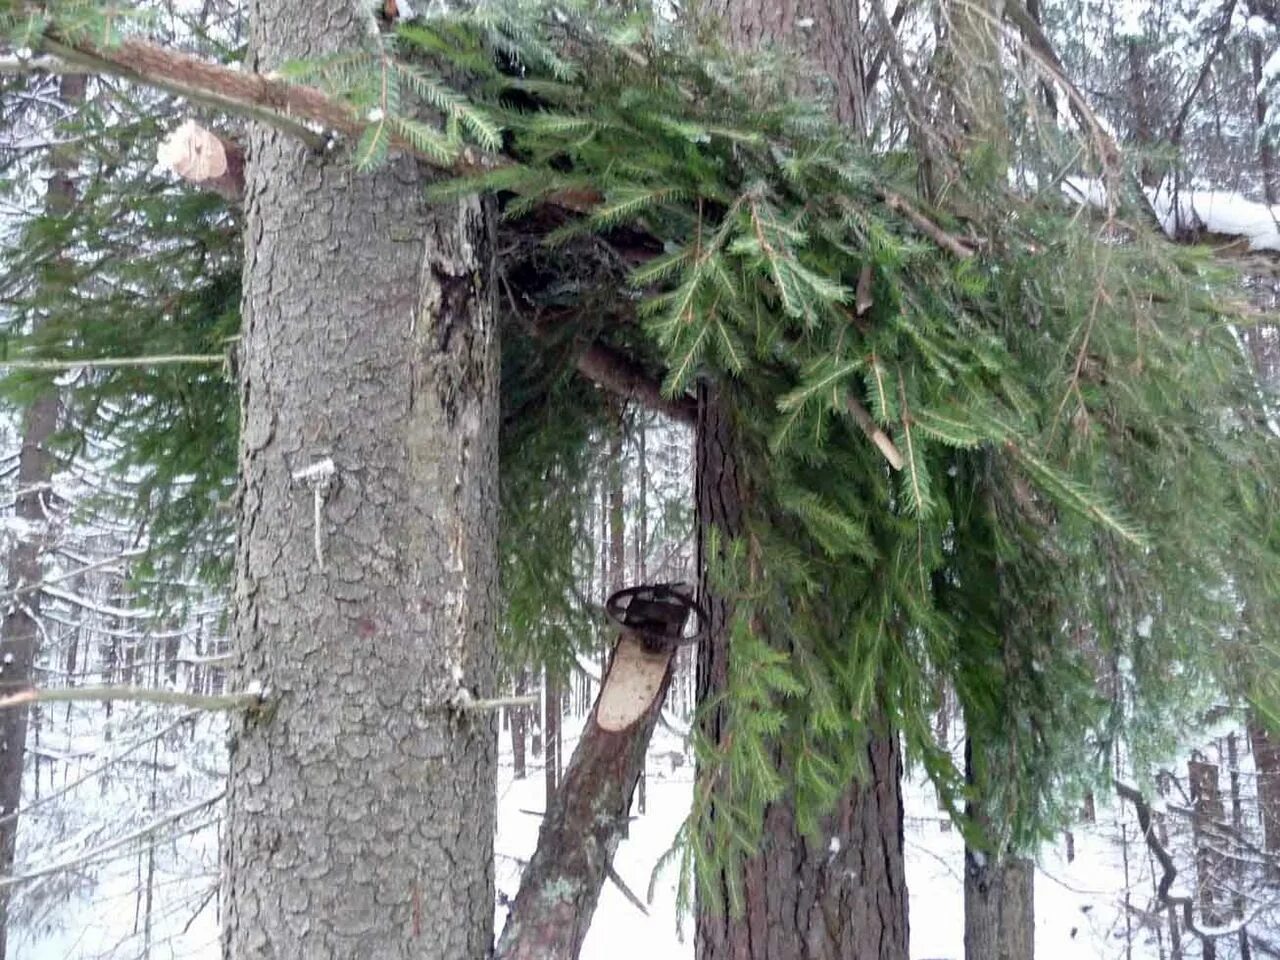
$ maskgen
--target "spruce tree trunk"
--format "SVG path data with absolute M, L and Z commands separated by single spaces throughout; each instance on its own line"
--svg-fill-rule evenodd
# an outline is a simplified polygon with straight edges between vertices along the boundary
M 560 749 L 561 745 L 560 723 L 563 706 L 563 699 L 559 681 L 548 668 L 545 675 L 543 714 L 544 748 L 544 811 L 551 810 L 558 788 L 561 765 Z
M 344 148 L 319 156 L 280 132 L 254 127 L 247 179 L 239 518 L 233 628 L 238 684 L 262 683 L 269 707 L 233 724 L 225 846 L 223 916 L 226 957 L 319 960 L 356 957 L 449 960 L 485 957 L 491 950 L 494 894 L 492 870 L 496 736 L 492 714 L 457 713 L 446 706 L 460 685 L 483 697 L 494 693 L 497 341 L 492 306 L 492 263 L 486 217 L 478 201 L 428 206 L 423 170 L 402 157 L 371 174 L 356 174 Z M 318 57 L 366 42 L 360 4 L 259 0 L 252 8 L 249 69 L 271 71 L 289 57 Z M 328 458 L 337 472 L 326 486 L 297 475 Z
M 524 779 L 526 775 L 526 735 L 528 724 L 528 707 L 518 706 L 510 709 L 509 721 L 513 756 L 514 779 Z M 516 695 L 523 695 L 528 693 L 528 669 L 521 669 L 516 680 Z
M 707 0 L 703 7 L 707 13 L 719 19 L 730 44 L 745 50 L 758 50 L 776 46 L 802 56 L 816 69 L 806 80 L 803 93 L 820 97 L 827 102 L 838 121 L 865 135 L 867 123 L 865 40 L 859 4 L 834 0 Z
M 746 905 L 741 917 L 700 906 L 697 917 L 696 956 L 706 960 L 907 960 L 907 896 L 904 873 L 900 752 L 896 736 L 873 736 L 866 745 L 868 780 L 852 785 L 822 826 L 823 841 L 815 844 L 799 833 L 791 807 L 785 802 L 771 805 L 766 815 L 762 851 L 747 863 L 742 884 Z M 733 429 L 726 412 L 708 388 L 699 415 L 697 458 L 697 500 L 699 516 L 699 569 L 706 571 L 706 531 L 718 527 L 723 543 L 741 530 L 745 479 L 735 452 Z M 727 627 L 732 614 L 729 601 L 708 594 L 704 586 L 702 602 L 710 617 L 710 633 L 699 647 L 698 696 L 701 703 L 725 688 L 728 668 Z M 704 733 L 717 744 L 730 734 L 718 714 L 710 715 Z
M 867 781 L 851 785 L 824 826 L 829 842 L 819 848 L 805 840 L 796 828 L 793 811 L 784 803 L 773 805 L 766 816 L 764 848 L 746 867 L 746 910 L 740 918 L 699 907 L 696 946 L 698 960 L 838 960 L 906 960 L 908 953 L 907 895 L 904 872 L 900 750 L 897 737 L 872 734 L 867 743 Z M 815 67 L 811 91 L 826 96 L 837 119 L 861 133 L 867 125 L 863 29 L 859 19 L 859 5 L 825 0 L 710 0 L 705 11 L 720 20 L 730 44 L 746 51 L 776 45 L 804 56 Z M 698 422 L 696 481 L 699 533 L 699 576 L 706 577 L 705 530 L 718 526 L 724 543 L 740 529 L 744 486 L 728 416 L 710 388 L 704 392 Z M 724 689 L 727 676 L 727 602 L 706 594 L 702 594 L 712 628 L 698 650 L 698 702 L 703 703 Z M 714 716 L 707 732 L 715 742 L 728 733 Z
M 968 848 L 965 859 L 965 920 L 964 931 L 965 955 L 968 960 L 1030 960 L 1034 955 L 1034 867 L 1030 861 L 1018 858 L 1006 858 L 1000 861 L 993 861 Z
M 1197 900 L 1203 924 L 1211 927 L 1226 923 L 1230 916 L 1224 891 L 1229 881 L 1227 860 L 1221 850 L 1220 827 L 1225 824 L 1225 812 L 1219 784 L 1219 770 L 1217 765 L 1200 759 L 1193 759 L 1188 762 L 1189 786 L 1194 813 L 1193 824 L 1193 839 L 1197 881 Z
M 11 598 L 15 589 L 40 583 L 43 576 L 43 557 L 48 546 L 46 508 L 49 497 L 48 485 L 56 464 L 47 447 L 57 428 L 59 401 L 56 389 L 50 383 L 24 412 L 16 483 L 15 516 L 25 524 L 24 532 L 15 532 L 15 539 L 7 558 L 7 592 Z M 0 711 L 0 817 L 0 875 L 10 875 L 15 861 L 19 819 L 12 815 L 21 805 L 29 711 L 25 706 Z M 0 670 L 0 696 L 30 686 L 38 647 L 41 592 L 35 589 L 7 602 L 0 633 L 4 655 Z M 68 214 L 75 203 L 75 155 L 67 145 L 54 150 L 45 201 L 46 213 L 54 219 Z M 72 107 L 83 102 L 86 85 L 85 76 L 63 76 L 59 82 L 59 101 Z M 0 959 L 8 956 L 10 900 L 14 887 L 0 887 Z M 59 257 L 45 267 L 47 284 L 63 284 L 65 266 Z
M 966 960 L 1033 960 L 1035 951 L 1034 895 L 1034 863 L 1005 849 L 982 851 L 966 841 L 964 879 L 964 940 Z M 974 737 L 965 737 L 966 776 L 970 789 L 970 798 L 966 804 L 966 816 L 982 828 L 991 823 L 988 802 L 992 777 L 1005 774 L 994 772 L 973 753 L 983 746 Z
M 1265 849 L 1270 854 L 1280 853 L 1280 739 L 1272 735 L 1256 715 L 1250 714 L 1248 732 L 1256 770 L 1258 801 L 1263 828 Z
M 965 153 L 999 173 L 987 174 L 1002 177 L 1010 147 L 1002 77 L 1000 24 L 1005 8 L 1005 0 L 951 0 L 946 5 L 952 90 L 956 122 L 963 133 Z M 1031 960 L 1034 956 L 1034 866 L 1002 846 L 983 852 L 965 843 L 965 953 L 967 960 Z M 992 823 L 991 788 L 998 778 L 1013 774 L 983 762 L 986 758 L 974 753 L 995 748 L 972 733 L 966 735 L 966 775 L 971 789 L 966 812 L 977 824 Z M 1006 673 L 1013 674 L 1027 667 L 1014 661 L 1006 643 L 1004 655 Z M 997 616 L 1004 616 L 1005 598 L 995 597 Z M 1019 627 L 1006 623 L 1005 631 Z

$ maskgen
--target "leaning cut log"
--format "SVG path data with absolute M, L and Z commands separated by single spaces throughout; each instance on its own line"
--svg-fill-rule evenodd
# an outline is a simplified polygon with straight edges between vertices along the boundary
M 611 598 L 612 613 L 622 626 L 606 678 L 551 808 L 546 811 L 535 853 L 526 868 L 497 947 L 496 960 L 577 960 L 604 882 L 610 872 L 613 855 L 624 834 L 633 792 L 672 677 L 673 655 L 683 635 L 692 603 L 688 585 L 660 586 L 625 590 Z

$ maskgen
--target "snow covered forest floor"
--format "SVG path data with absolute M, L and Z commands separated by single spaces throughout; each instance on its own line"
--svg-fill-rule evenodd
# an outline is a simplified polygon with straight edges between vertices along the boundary
M 1150 913 L 1159 871 L 1144 846 L 1131 809 L 1100 800 L 1093 824 L 1080 824 L 1072 831 L 1073 857 L 1068 857 L 1066 837 L 1041 851 L 1035 881 L 1036 955 L 1039 960 L 1157 960 L 1171 956 L 1167 917 Z M 909 776 L 904 789 L 912 960 L 962 960 L 964 841 L 938 807 L 931 787 L 918 775 Z M 606 884 L 581 960 L 693 960 L 692 921 L 676 922 L 677 867 L 674 863 L 660 873 L 645 917 L 614 884 Z M 669 848 L 688 810 L 694 774 L 691 760 L 672 731 L 660 726 L 649 749 L 647 811 L 633 820 L 631 834 L 614 859 L 617 872 L 634 893 L 644 899 L 655 864 Z M 499 830 L 497 840 L 497 875 L 500 894 L 515 895 L 521 863 L 535 848 L 544 783 L 536 760 L 524 780 L 514 780 L 510 754 L 504 750 L 499 791 Z M 565 757 L 576 742 L 576 724 L 565 723 Z M 1199 957 L 1199 948 L 1184 936 L 1184 957 Z M 1184 891 L 1194 868 L 1188 864 L 1175 888 Z M 1252 769 L 1241 769 L 1241 782 L 1249 781 Z M 1223 946 L 1219 956 L 1235 956 L 1231 948 Z
M 50 875 L 26 892 L 16 956 L 42 960 L 87 960 L 99 957 L 213 958 L 219 956 L 216 885 L 218 862 L 216 809 L 175 823 L 174 815 L 218 794 L 220 724 L 205 717 L 196 728 L 174 718 L 157 728 L 173 727 L 146 766 L 186 785 L 193 796 L 148 813 L 156 798 L 127 773 L 59 795 L 55 783 L 45 784 L 51 818 L 31 817 L 20 862 L 53 866 L 101 849 L 103 854 Z M 1037 957 L 1041 960 L 1157 960 L 1171 956 L 1166 914 L 1151 913 L 1157 870 L 1142 842 L 1132 810 L 1099 798 L 1094 824 L 1081 823 L 1072 831 L 1073 858 L 1065 836 L 1041 850 L 1036 878 Z M 963 843 L 919 774 L 909 774 L 904 791 L 912 960 L 959 960 L 963 955 Z M 646 900 L 655 863 L 669 850 L 689 807 L 695 769 L 680 737 L 660 725 L 649 748 L 646 812 L 634 815 L 629 836 L 614 859 L 617 873 L 635 896 Z M 676 922 L 677 857 L 654 881 L 652 901 L 645 916 L 614 883 L 606 884 L 583 953 L 583 960 L 685 960 L 693 957 L 691 921 Z M 503 922 L 505 898 L 515 895 L 521 868 L 535 846 L 545 794 L 541 757 L 529 756 L 526 778 L 515 779 L 509 736 L 503 735 L 497 800 L 499 812 L 496 842 L 497 927 Z M 79 742 L 84 770 L 148 737 L 117 709 L 115 721 L 97 726 L 98 735 L 110 731 L 111 743 L 88 734 Z M 1253 771 L 1244 750 L 1238 772 L 1246 810 L 1256 810 L 1249 788 Z M 562 740 L 566 762 L 575 745 L 582 717 L 566 717 Z M 1195 865 L 1181 862 L 1178 888 L 1185 890 Z M 1197 945 L 1184 935 L 1184 957 L 1200 957 Z M 135 835 L 155 835 L 157 843 L 122 842 Z M 64 841 L 51 843 L 50 831 L 65 832 Z M 1191 854 L 1173 844 L 1184 860 Z

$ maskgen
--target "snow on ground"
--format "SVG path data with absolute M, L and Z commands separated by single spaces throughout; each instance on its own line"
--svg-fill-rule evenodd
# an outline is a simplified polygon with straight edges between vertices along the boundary
M 1076 828 L 1074 861 L 1067 863 L 1065 840 L 1041 852 L 1035 887 L 1037 960 L 1155 960 L 1162 956 L 1155 931 L 1146 929 L 1125 907 L 1125 869 L 1119 840 L 1122 828 L 1128 833 L 1131 905 L 1144 911 L 1151 901 L 1152 873 L 1130 811 L 1099 805 L 1097 824 Z M 931 786 L 914 779 L 904 783 L 907 880 L 910 898 L 911 960 L 963 960 L 963 842 L 957 830 L 944 828 L 945 814 L 938 810 Z M 692 762 L 673 733 L 659 726 L 649 752 L 647 811 L 633 819 L 630 838 L 620 846 L 614 865 L 631 890 L 644 899 L 654 864 L 668 850 L 689 809 L 693 778 Z M 692 923 L 685 922 L 683 942 L 675 927 L 676 868 L 673 864 L 660 878 L 646 918 L 612 884 L 606 883 L 581 960 L 693 960 Z M 520 865 L 534 850 L 544 802 L 544 784 L 540 759 L 530 757 L 527 778 L 515 781 L 505 737 L 498 795 L 499 828 L 496 843 L 497 884 L 500 892 L 512 897 L 518 886 Z M 572 754 L 581 720 L 565 719 L 564 757 Z M 1126 913 L 1132 916 L 1132 951 L 1126 954 Z M 497 930 L 505 920 L 505 909 L 497 907 Z
M 691 804 L 693 777 L 692 760 L 677 737 L 660 725 L 650 745 L 647 768 L 647 812 L 632 819 L 629 839 L 623 842 L 615 857 L 614 868 L 633 893 L 645 900 L 654 864 L 670 848 Z M 684 943 L 678 935 L 675 920 L 677 863 L 672 863 L 663 873 L 654 890 L 655 897 L 646 918 L 611 882 L 606 882 L 595 917 L 580 960 L 689 960 L 693 957 L 692 926 L 686 922 Z M 540 759 L 530 758 L 527 778 L 514 781 L 509 752 L 509 737 L 504 739 L 498 791 L 498 830 L 495 845 L 497 888 L 511 898 L 518 888 L 520 865 L 514 858 L 527 862 L 535 847 L 541 818 L 526 811 L 541 812 L 544 808 L 544 783 Z M 582 719 L 565 718 L 563 756 L 568 759 L 576 745 Z M 499 905 L 495 930 L 505 921 L 505 910 Z
M 1154 960 L 1169 953 L 1161 954 L 1154 931 L 1144 930 L 1135 918 L 1132 929 L 1132 953 L 1127 953 L 1124 865 L 1118 838 L 1125 826 L 1131 859 L 1129 888 L 1133 906 L 1145 910 L 1151 898 L 1153 875 L 1130 811 L 1099 806 L 1097 823 L 1074 830 L 1074 861 L 1067 862 L 1065 838 L 1040 852 L 1035 880 L 1036 960 Z M 963 841 L 958 831 L 945 828 L 946 814 L 938 810 L 931 785 L 914 780 L 904 783 L 904 803 L 906 810 L 906 870 L 910 904 L 911 960 L 963 960 Z
M 1106 805 L 1099 796 L 1098 823 L 1075 829 L 1075 858 L 1068 863 L 1064 838 L 1041 852 L 1035 892 L 1038 960 L 1154 960 L 1169 955 L 1167 941 L 1161 951 L 1156 928 L 1143 928 L 1140 918 L 1151 904 L 1153 884 L 1151 867 L 1130 810 Z M 87 960 L 98 957 L 143 955 L 146 922 L 137 893 L 142 862 L 131 855 L 95 870 L 96 883 L 76 883 L 26 915 L 27 927 L 16 941 L 18 956 L 43 960 Z M 959 832 L 946 828 L 931 787 L 916 777 L 905 781 L 906 854 L 912 960 L 963 960 L 963 848 Z M 152 956 L 207 960 L 219 957 L 216 909 L 217 827 L 162 843 L 156 863 Z M 689 809 L 695 771 L 679 735 L 660 725 L 648 752 L 647 812 L 633 817 L 630 838 L 620 846 L 614 865 L 634 894 L 645 899 L 653 866 L 668 850 Z M 692 928 L 686 921 L 683 940 L 677 930 L 675 912 L 677 869 L 674 861 L 657 883 L 647 917 L 607 882 L 582 955 L 583 960 L 693 960 Z M 508 734 L 502 734 L 495 861 L 498 893 L 513 897 L 518 886 L 521 865 L 533 852 L 544 806 L 542 759 L 529 755 L 527 778 L 514 779 Z M 564 718 L 564 757 L 572 755 L 582 719 Z M 1128 839 L 1131 912 L 1125 909 L 1124 836 Z M 119 783 L 106 803 L 123 805 L 129 784 Z M 505 908 L 496 907 L 496 930 L 505 920 Z M 31 863 L 42 858 L 29 849 Z M 110 832 L 93 841 L 111 840 Z
M 1176 237 L 1186 230 L 1199 230 L 1244 240 L 1250 249 L 1256 251 L 1280 251 L 1280 205 L 1274 206 L 1250 200 L 1236 192 L 1206 189 L 1184 189 L 1174 192 L 1162 187 L 1145 189 L 1148 199 L 1163 228 L 1169 236 Z M 1097 179 L 1069 175 L 1062 183 L 1063 194 L 1070 199 L 1090 207 L 1104 209 L 1108 206 L 1107 187 Z

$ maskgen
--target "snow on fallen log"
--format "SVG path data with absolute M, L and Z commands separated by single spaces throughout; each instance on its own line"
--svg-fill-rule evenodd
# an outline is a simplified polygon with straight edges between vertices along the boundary
M 1171 190 L 1167 187 L 1145 188 L 1145 193 L 1154 213 L 1166 234 L 1173 239 L 1189 233 L 1204 233 L 1237 238 L 1244 241 L 1251 251 L 1280 251 L 1280 205 L 1274 206 L 1251 200 L 1236 192 L 1220 190 Z M 1105 184 L 1095 179 L 1080 177 L 1068 177 L 1063 182 L 1063 194 L 1084 205 L 1100 209 L 1106 208 L 1107 198 Z

